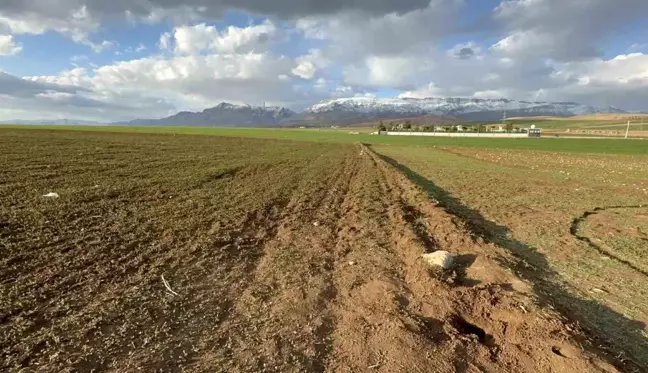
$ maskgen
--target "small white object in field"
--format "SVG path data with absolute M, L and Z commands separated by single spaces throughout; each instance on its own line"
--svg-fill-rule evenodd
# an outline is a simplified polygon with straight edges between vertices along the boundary
M 178 296 L 179 294 L 172 290 L 169 283 L 168 282 L 164 277 L 165 276 L 161 275 L 161 278 L 165 287 L 169 293 L 173 295 Z
M 448 269 L 452 267 L 454 263 L 455 259 L 455 255 L 452 254 L 446 251 L 436 251 L 436 252 L 425 254 L 424 253 L 423 258 L 428 265 L 433 266 L 438 266 L 444 269 Z
M 51 192 L 45 195 L 43 195 L 43 197 L 50 198 L 59 198 L 59 194 L 55 193 L 56 192 Z
M 318 227 L 320 225 L 319 222 L 315 221 L 317 222 L 313 222 L 313 226 Z
M 349 261 L 349 263 L 348 264 L 352 266 L 356 264 L 355 263 L 354 261 Z

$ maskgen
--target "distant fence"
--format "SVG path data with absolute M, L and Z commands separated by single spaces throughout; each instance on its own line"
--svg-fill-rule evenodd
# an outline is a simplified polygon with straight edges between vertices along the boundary
M 495 138 L 529 138 L 529 134 L 525 133 L 496 133 L 486 132 L 482 133 L 476 132 L 404 132 L 384 131 L 379 132 L 381 135 L 402 136 L 422 136 L 445 137 L 472 137 Z

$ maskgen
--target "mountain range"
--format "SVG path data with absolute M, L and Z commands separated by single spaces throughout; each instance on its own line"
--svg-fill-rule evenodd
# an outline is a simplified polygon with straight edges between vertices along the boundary
M 413 118 L 426 116 L 426 120 L 445 122 L 450 118 L 455 120 L 486 121 L 494 121 L 501 120 L 504 114 L 509 117 L 551 116 L 564 117 L 579 115 L 607 113 L 625 113 L 625 111 L 612 107 L 605 108 L 580 104 L 572 102 L 534 102 L 503 99 L 437 98 L 389 98 L 356 97 L 323 101 L 300 112 L 281 107 L 258 107 L 223 103 L 201 112 L 182 112 L 163 119 L 141 119 L 119 124 L 140 125 L 183 125 L 249 127 L 264 127 L 311 125 L 351 125 L 385 119 Z
M 352 114 L 380 118 L 429 115 L 452 116 L 465 120 L 482 121 L 492 121 L 501 120 L 503 116 L 513 117 L 547 116 L 566 117 L 580 115 L 606 113 L 625 113 L 624 111 L 613 107 L 605 108 L 579 104 L 572 102 L 534 102 L 503 99 L 445 98 L 379 98 L 356 97 L 325 101 L 306 109 L 307 113 L 325 119 L 333 113 L 339 113 Z
M 308 125 L 312 126 L 365 124 L 381 120 L 409 118 L 420 118 L 431 123 L 444 123 L 450 121 L 499 121 L 504 116 L 513 117 L 549 116 L 564 117 L 583 115 L 609 113 L 628 113 L 615 107 L 599 107 L 570 102 L 534 102 L 503 99 L 449 98 L 392 98 L 354 97 L 322 101 L 300 112 L 296 112 L 283 107 L 261 107 L 223 103 L 200 112 L 190 112 L 184 111 L 168 117 L 159 119 L 137 119 L 132 121 L 113 123 L 123 125 L 190 126 L 237 127 L 271 127 Z M 96 124 L 91 122 L 64 120 L 70 124 Z M 50 123 L 64 124 L 63 120 L 39 122 L 43 124 Z
M 160 119 L 138 119 L 127 122 L 121 122 L 116 124 L 141 125 L 176 125 L 180 126 L 187 125 L 199 126 L 236 127 L 262 127 L 266 126 L 270 127 L 279 125 L 290 122 L 290 118 L 296 115 L 296 113 L 286 108 L 280 107 L 257 107 L 246 105 L 236 105 L 223 102 L 217 106 L 203 110 L 202 112 L 191 112 L 183 111 L 171 116 Z

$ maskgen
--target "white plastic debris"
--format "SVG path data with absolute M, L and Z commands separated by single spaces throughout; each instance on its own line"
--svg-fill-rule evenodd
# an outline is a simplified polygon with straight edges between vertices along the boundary
M 452 267 L 455 261 L 455 255 L 452 254 L 446 251 L 436 251 L 436 252 L 425 254 L 422 256 L 426 263 L 431 266 L 436 266 L 440 267 L 444 269 L 448 269 Z
M 59 198 L 59 194 L 58 194 L 54 192 L 50 192 L 50 193 L 43 195 L 43 197 L 48 198 Z
M 319 222 L 315 221 L 317 222 L 313 222 L 313 226 L 318 227 L 320 225 Z

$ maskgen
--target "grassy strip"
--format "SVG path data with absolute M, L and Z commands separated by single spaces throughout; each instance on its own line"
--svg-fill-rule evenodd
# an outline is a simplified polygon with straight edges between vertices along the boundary
M 202 127 L 105 126 L 58 126 L 4 125 L 0 129 L 23 129 L 91 131 L 142 133 L 187 134 L 276 139 L 283 139 L 322 142 L 351 143 L 360 142 L 371 144 L 400 145 L 453 146 L 480 148 L 532 150 L 566 152 L 614 154 L 648 154 L 648 143 L 640 140 L 606 139 L 579 139 L 557 138 L 525 139 L 460 138 L 413 137 L 397 136 L 377 136 L 364 133 L 356 134 L 350 134 L 348 130 L 310 129 L 226 128 Z

